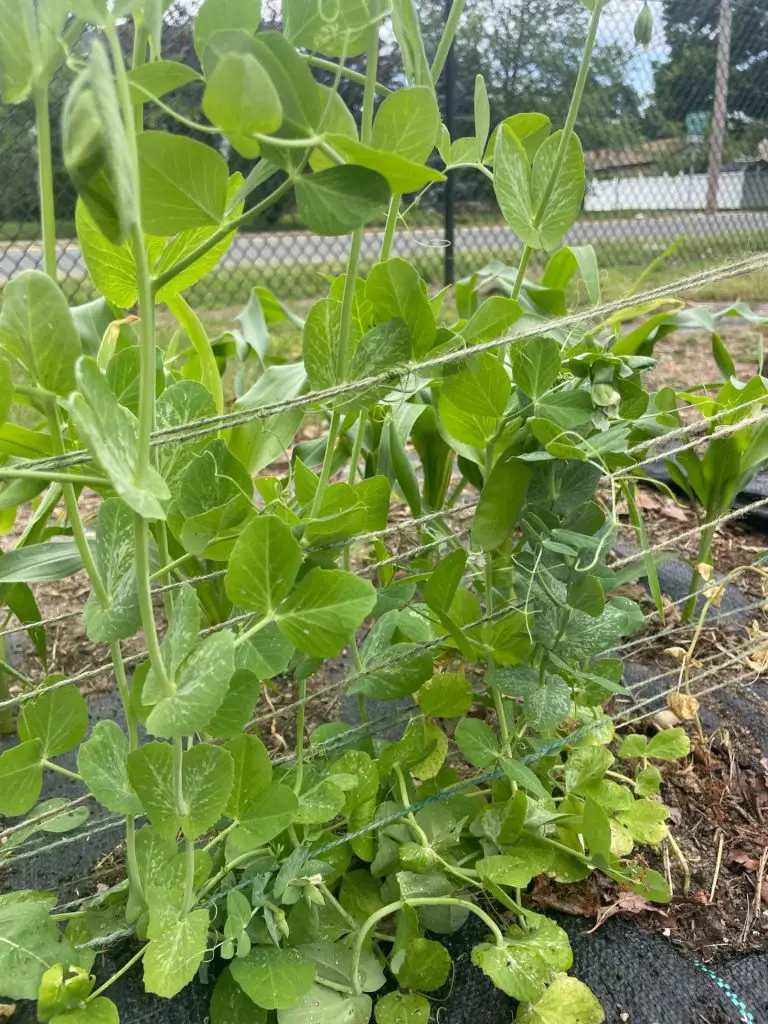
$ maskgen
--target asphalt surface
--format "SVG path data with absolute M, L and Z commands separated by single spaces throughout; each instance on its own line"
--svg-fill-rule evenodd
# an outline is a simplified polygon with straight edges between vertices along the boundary
M 583 221 L 575 225 L 568 234 L 567 241 L 573 243 L 621 241 L 652 241 L 667 244 L 682 234 L 716 239 L 734 232 L 752 232 L 768 230 L 768 211 L 742 211 L 721 213 L 711 218 L 702 214 L 630 219 Z M 303 263 L 319 264 L 347 255 L 349 237 L 325 238 L 302 232 L 239 234 L 222 261 L 225 266 Z M 456 249 L 462 253 L 514 250 L 521 244 L 505 225 L 486 225 L 477 227 L 459 227 L 456 231 Z M 22 270 L 41 268 L 43 257 L 41 246 L 36 242 L 0 243 L 0 280 L 5 280 Z M 404 256 L 425 255 L 426 249 L 441 249 L 444 245 L 441 228 L 425 228 L 397 234 L 394 247 L 395 254 Z M 85 263 L 77 243 L 61 241 L 59 245 L 59 270 L 64 275 L 86 275 Z M 365 235 L 362 258 L 375 258 L 379 251 L 381 231 L 373 230 Z M 720 251 L 719 256 L 729 255 L 727 251 Z

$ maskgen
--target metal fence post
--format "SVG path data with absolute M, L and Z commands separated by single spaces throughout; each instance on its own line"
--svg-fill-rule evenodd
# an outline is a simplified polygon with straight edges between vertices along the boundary
M 444 283 L 447 287 L 455 282 L 455 227 L 454 222 L 455 206 L 454 177 L 452 173 L 447 173 L 444 191 L 444 235 L 445 239 L 444 260 Z M 445 68 L 445 125 L 452 139 L 454 132 L 455 84 L 455 47 L 453 43 L 448 53 Z M 445 15 L 447 21 L 452 7 L 452 0 L 445 0 Z

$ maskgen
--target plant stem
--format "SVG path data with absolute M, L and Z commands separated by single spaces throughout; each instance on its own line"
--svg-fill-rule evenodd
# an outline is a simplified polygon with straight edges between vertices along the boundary
M 45 77 L 34 89 L 38 160 L 39 192 L 45 272 L 55 281 L 57 274 L 56 228 L 53 181 L 51 137 L 49 107 L 48 83 Z
M 127 973 L 143 956 L 147 948 L 146 944 L 103 984 L 97 989 L 92 992 L 85 1001 L 86 1004 L 96 999 L 121 977 Z
M 464 9 L 466 0 L 453 0 L 431 69 L 432 84 L 437 84 L 447 59 L 458 28 L 458 24 Z
M 259 620 L 252 626 L 236 637 L 235 646 L 237 646 L 246 641 L 252 636 L 264 629 L 272 620 L 271 616 L 266 616 Z
M 306 62 L 312 66 L 331 72 L 335 74 L 340 74 L 350 80 L 362 85 L 366 84 L 366 75 L 330 60 L 311 54 L 300 54 Z M 377 81 L 375 85 L 375 89 L 376 93 L 384 97 L 390 95 L 393 90 Z
M 690 586 L 688 598 L 684 606 L 681 618 L 683 625 L 692 621 L 695 611 L 702 579 L 698 571 L 698 565 L 703 563 L 709 564 L 716 527 L 716 523 L 708 521 L 719 517 L 716 511 L 712 516 L 708 516 L 700 535 L 699 546 Z
M 533 223 L 535 227 L 539 227 L 546 211 L 565 162 L 585 89 L 603 7 L 606 0 L 595 0 L 579 71 L 560 140 L 556 157 L 540 202 L 534 214 Z M 525 274 L 534 249 L 527 244 L 524 249 L 511 297 L 517 299 L 521 290 Z
M 120 646 L 119 641 L 112 641 L 110 645 L 110 653 L 118 689 L 127 726 L 129 753 L 137 749 L 139 744 L 137 719 L 131 701 L 131 697 Z M 144 892 L 137 861 L 135 818 L 134 814 L 127 814 L 126 819 L 126 865 L 129 881 L 143 900 Z
M 363 442 L 365 431 L 368 419 L 368 410 L 365 409 L 361 411 L 353 445 L 350 462 L 349 476 L 348 480 L 350 485 L 354 485 Z
M 417 897 L 398 900 L 383 907 L 371 914 L 358 931 L 353 948 L 351 973 L 356 996 L 362 993 L 359 975 L 359 963 L 365 939 L 369 931 L 381 920 L 407 906 L 417 907 L 442 906 L 459 906 L 473 913 L 483 921 L 495 937 L 496 945 L 500 948 L 504 947 L 504 936 L 495 921 L 483 910 L 469 901 L 453 897 Z
M 164 286 L 205 255 L 216 245 L 234 231 L 248 223 L 278 201 L 293 185 L 295 180 L 303 171 L 306 161 L 303 161 L 299 167 L 280 184 L 272 193 L 240 215 L 229 220 L 198 246 L 154 279 L 152 283 L 153 293 L 157 294 Z
M 143 18 L 134 17 L 134 34 L 132 58 L 132 68 L 136 69 L 146 63 L 149 34 L 143 22 Z M 140 99 L 134 103 L 134 130 L 139 135 L 144 129 L 144 102 Z
M 539 226 L 548 206 L 565 162 L 576 121 L 583 97 L 605 0 L 595 0 L 579 71 L 559 145 L 555 161 L 551 171 L 542 197 L 534 216 L 534 226 Z
M 504 708 L 503 698 L 497 687 L 492 687 L 492 691 L 501 742 L 501 750 L 503 755 L 507 757 L 511 756 L 511 744 L 508 724 Z M 488 551 L 484 555 L 484 572 L 486 615 L 491 616 L 494 610 L 494 600 L 493 565 L 492 552 Z M 484 482 L 488 480 L 493 468 L 494 458 L 494 444 L 491 440 L 487 446 L 485 463 Z M 491 652 L 487 654 L 488 669 L 491 674 L 495 667 L 495 660 Z
M 688 896 L 690 890 L 691 876 L 689 865 L 679 845 L 670 830 L 667 835 L 667 839 L 675 857 L 677 859 L 683 875 L 683 895 Z
M 324 492 L 330 477 L 336 442 L 338 437 L 341 420 L 341 414 L 335 409 L 332 413 L 328 432 L 326 449 L 317 488 L 313 500 L 310 513 L 311 518 L 317 517 L 320 509 Z
M 534 250 L 530 245 L 525 245 L 514 284 L 511 297 L 515 300 L 519 298 L 526 272 Z
M 63 767 L 50 760 L 43 758 L 41 761 L 42 766 L 47 768 L 73 781 L 82 782 L 82 777 L 77 773 Z
M 26 479 L 95 487 L 109 485 L 110 481 L 105 477 L 79 475 L 63 472 L 44 470 L 39 471 L 21 468 L 0 469 L 0 480 Z
M 322 882 L 318 887 L 327 903 L 333 907 L 336 911 L 345 921 L 350 927 L 351 931 L 356 931 L 358 927 L 357 921 L 348 913 L 335 897 L 327 886 Z
M 379 260 L 383 262 L 389 259 L 391 254 L 399 214 L 401 199 L 401 195 L 397 193 L 393 193 L 390 200 L 383 239 L 380 253 Z
M 298 702 L 296 722 L 295 764 L 296 772 L 294 790 L 297 796 L 301 793 L 304 771 L 304 741 L 305 719 L 305 704 L 307 693 L 307 678 L 303 677 L 297 681 L 298 685 Z

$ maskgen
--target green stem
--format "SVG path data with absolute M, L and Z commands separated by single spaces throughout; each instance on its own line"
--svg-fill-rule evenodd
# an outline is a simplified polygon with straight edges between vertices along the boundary
M 534 217 L 534 226 L 539 227 L 548 206 L 564 165 L 585 89 L 601 16 L 605 0 L 595 0 L 581 63 L 555 160 L 539 204 Z
M 7 675 L 15 679 L 28 689 L 34 687 L 30 680 L 6 661 L 0 658 L 0 676 Z M 7 696 L 10 700 L 10 691 L 8 691 Z M 0 696 L 6 697 L 5 693 Z
M 350 80 L 362 85 L 366 84 L 367 79 L 365 75 L 348 67 L 324 58 L 318 57 L 312 54 L 300 54 L 306 62 L 312 66 L 328 71 L 335 74 L 340 74 Z M 377 81 L 375 85 L 375 89 L 376 93 L 384 97 L 390 95 L 393 90 Z
M 353 445 L 350 462 L 349 476 L 348 480 L 350 485 L 354 485 L 368 418 L 368 409 L 361 410 Z
M 177 558 L 163 565 L 162 567 L 151 574 L 150 579 L 153 582 L 159 579 L 168 578 L 170 573 L 179 566 L 188 561 L 195 560 L 195 556 L 187 552 Z
M 77 773 L 63 767 L 50 760 L 43 758 L 41 761 L 41 765 L 71 780 L 79 782 L 83 782 L 82 776 Z
M 130 692 L 119 642 L 114 640 L 110 645 L 110 653 L 128 732 L 128 752 L 138 749 L 139 743 L 137 719 L 132 705 Z M 144 892 L 137 861 L 135 816 L 129 813 L 126 817 L 126 865 L 129 882 L 143 900 Z
M 332 466 L 336 443 L 338 438 L 341 421 L 341 413 L 335 410 L 332 413 L 328 432 L 326 448 L 318 484 L 313 500 L 310 513 L 310 518 L 316 517 L 320 509 L 324 492 L 329 480 Z
M 397 193 L 393 193 L 390 200 L 383 239 L 379 258 L 381 262 L 388 260 L 391 254 L 399 213 L 401 201 L 401 195 Z
M 437 84 L 447 59 L 458 28 L 458 24 L 464 9 L 466 0 L 453 0 L 431 69 L 432 84 Z
M 168 535 L 165 521 L 158 521 L 155 525 L 154 533 L 157 547 L 159 560 L 163 565 L 167 565 L 170 561 L 170 557 L 168 545 Z M 173 598 L 171 590 L 164 590 L 162 596 L 166 617 L 169 619 L 172 613 L 173 603 Z M 166 570 L 160 577 L 164 586 L 167 586 L 171 581 L 170 573 Z M 153 577 L 151 574 L 150 580 L 151 582 Z
M 293 186 L 295 180 L 303 171 L 306 161 L 304 161 L 284 180 L 282 184 L 261 201 L 237 217 L 230 219 L 198 246 L 154 279 L 152 283 L 153 292 L 157 294 L 164 286 L 205 255 L 216 245 L 231 233 L 258 216 L 275 203 Z
M 56 234 L 52 154 L 48 86 L 47 79 L 43 78 L 34 89 L 38 161 L 39 195 L 45 272 L 56 281 L 57 269 Z
M 146 63 L 149 34 L 143 22 L 143 18 L 134 18 L 134 34 L 132 58 L 132 68 L 136 69 Z M 145 104 L 139 99 L 134 102 L 134 130 L 138 135 L 143 131 L 144 125 L 143 113 Z
M 295 764 L 296 772 L 294 790 L 297 796 L 301 793 L 304 771 L 304 741 L 305 719 L 305 704 L 307 693 L 307 679 L 304 677 L 298 680 L 298 703 L 296 723 Z
M 424 831 L 418 824 L 413 814 L 410 809 L 410 802 L 407 790 L 406 781 L 400 764 L 394 764 L 395 772 L 398 783 L 398 788 L 400 799 L 407 813 L 406 820 L 418 842 L 422 847 L 426 848 L 430 847 L 429 839 Z
M 457 906 L 466 909 L 480 918 L 494 935 L 497 947 L 503 948 L 505 943 L 503 934 L 496 923 L 485 911 L 469 901 L 453 897 L 417 897 L 398 900 L 383 907 L 371 914 L 358 931 L 353 948 L 351 972 L 356 995 L 362 995 L 359 967 L 360 959 L 367 934 L 380 921 L 407 906 L 417 907 L 440 906 Z
M 26 479 L 95 487 L 109 485 L 109 480 L 105 477 L 79 475 L 70 473 L 44 470 L 37 471 L 28 469 L 12 468 L 0 469 L 0 480 Z
M 103 984 L 89 995 L 86 1000 L 86 1004 L 93 1001 L 100 996 L 113 984 L 121 977 L 125 975 L 142 957 L 146 951 L 147 947 L 146 944 Z
M 271 616 L 265 616 L 259 620 L 252 626 L 236 637 L 235 646 L 238 646 L 263 629 L 273 621 Z
M 239 821 L 233 821 L 216 835 L 214 838 L 203 847 L 203 852 L 208 852 L 217 845 L 223 841 L 240 825 Z
M 358 927 L 358 923 L 345 909 L 339 902 L 325 884 L 321 883 L 318 887 L 324 898 L 327 904 L 333 907 L 338 914 L 346 923 L 350 928 L 351 931 L 356 931 Z
M 492 691 L 501 742 L 502 754 L 507 757 L 511 756 L 511 744 L 508 723 L 504 709 L 503 698 L 497 687 L 493 687 Z M 484 575 L 486 614 L 490 617 L 494 611 L 494 594 L 493 561 L 492 552 L 488 551 L 484 556 Z M 487 482 L 492 471 L 494 462 L 494 445 L 491 441 L 487 447 L 486 454 L 484 478 Z M 493 654 L 489 652 L 487 656 L 488 669 L 491 674 L 495 667 L 495 660 Z
M 526 272 L 534 250 L 530 245 L 526 245 L 521 258 L 511 297 L 514 299 L 518 299 L 523 285 Z

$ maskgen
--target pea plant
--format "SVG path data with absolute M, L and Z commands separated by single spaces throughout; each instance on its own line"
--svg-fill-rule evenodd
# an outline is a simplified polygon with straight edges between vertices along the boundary
M 53 675 L 35 687 L 22 677 L 1 710 L 17 709 L 18 742 L 0 756 L 0 813 L 21 819 L 3 835 L 6 864 L 30 834 L 82 826 L 92 802 L 124 820 L 124 881 L 69 908 L 57 908 L 56 893 L 21 890 L 0 896 L 0 995 L 37 1001 L 38 1018 L 56 1024 L 113 1024 L 119 1017 L 108 988 L 137 964 L 147 992 L 170 1000 L 199 974 L 213 982 L 210 1015 L 214 1024 L 263 1021 L 275 1010 L 280 1024 L 427 1022 L 429 999 L 450 977 L 451 959 L 441 939 L 475 915 L 488 934 L 471 952 L 476 967 L 519 1004 L 518 1021 L 599 1023 L 604 1015 L 589 988 L 567 974 L 573 959 L 565 931 L 531 908 L 524 892 L 538 875 L 573 883 L 597 870 L 650 900 L 669 901 L 670 890 L 639 849 L 668 837 L 658 764 L 690 751 L 682 728 L 619 742 L 605 703 L 621 691 L 622 663 L 610 650 L 644 620 L 638 605 L 617 592 L 629 575 L 609 567 L 620 494 L 633 498 L 636 466 L 652 439 L 681 425 L 674 397 L 643 388 L 653 357 L 624 349 L 620 325 L 599 315 L 561 321 L 577 274 L 599 304 L 599 274 L 593 249 L 561 246 L 582 202 L 586 173 L 575 125 L 604 1 L 591 0 L 583 62 L 566 124 L 556 131 L 543 113 L 516 114 L 492 126 L 485 83 L 476 81 L 474 136 L 452 140 L 441 123 L 434 90 L 464 5 L 458 0 L 430 65 L 412 2 L 284 0 L 285 32 L 259 31 L 260 11 L 254 0 L 204 0 L 193 33 L 199 69 L 162 59 L 159 0 L 67 0 L 66 6 L 44 0 L 35 6 L 3 3 L 2 86 L 6 102 L 36 101 L 45 271 L 23 271 L 5 286 L 0 323 L 3 432 L 0 507 L 8 524 L 24 502 L 34 510 L 16 548 L 2 556 L 3 600 L 23 623 L 39 619 L 28 581 L 85 568 L 91 585 L 82 618 L 90 641 L 105 646 L 122 703 L 122 720 L 88 725 L 88 709 L 76 682 Z M 215 266 L 239 230 L 290 191 L 309 231 L 350 237 L 347 268 L 301 321 L 264 288 L 255 289 L 236 334 L 213 340 L 183 293 Z M 420 192 L 450 173 L 484 174 L 525 250 L 517 269 L 497 267 L 434 296 L 411 263 L 392 254 L 404 196 Z M 66 59 L 76 72 L 63 117 L 63 157 L 78 192 L 77 237 L 100 299 L 71 309 L 57 281 L 47 88 L 53 70 Z M 345 652 L 340 688 L 358 697 L 360 725 L 328 722 L 309 731 L 306 714 L 320 674 Z M 296 749 L 272 760 L 257 728 L 271 717 L 259 696 L 291 688 Z M 376 82 L 379 39 L 385 20 L 401 49 L 405 85 L 392 93 Z M 288 363 L 269 356 L 268 326 L 286 317 L 302 328 L 302 359 Z M 129 931 L 134 944 L 121 969 L 96 985 L 94 950 Z M 144 106 L 151 103 L 211 141 L 143 128 Z M 367 700 L 392 701 L 398 739 L 385 741 L 367 718 Z M 49 772 L 66 776 L 80 799 L 76 809 L 39 798 Z M 372 266 L 360 261 L 364 227 L 386 214 L 380 254 Z M 201 87 L 204 122 L 177 113 L 171 93 Z M 342 75 L 362 89 L 360 126 L 338 96 Z M 409 511 L 414 547 L 396 549 L 403 529 L 389 522 L 393 503 Z M 165 305 L 179 328 L 162 348 L 156 336 L 156 307 Z M 78 499 L 85 486 L 101 499 L 91 530 L 84 524 Z M 87 60 L 65 51 L 85 23 L 93 27 Z M 121 644 L 139 633 L 146 649 L 127 672 Z M 322 437 L 298 439 L 307 409 L 327 425 Z M 247 176 L 229 175 L 225 156 L 233 150 L 254 163 Z M 127 61 L 120 37 L 132 20 L 135 44 Z M 654 574 L 653 560 L 641 557 L 629 572 Z M 291 451 L 288 471 L 269 470 L 284 451 Z M 232 369 L 237 387 L 233 408 L 224 385 Z M 539 282 L 527 272 L 548 253 Z M 345 65 L 365 53 L 364 75 Z M 76 772 L 58 760 L 74 750 Z

